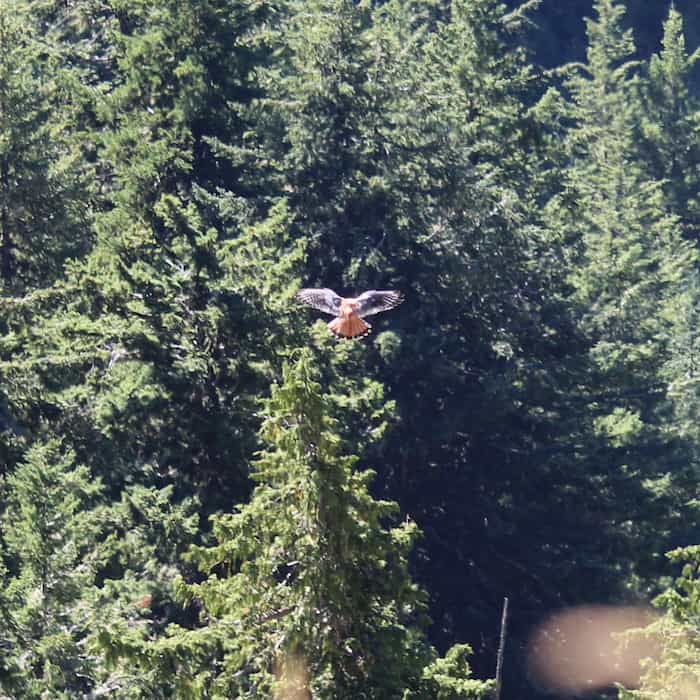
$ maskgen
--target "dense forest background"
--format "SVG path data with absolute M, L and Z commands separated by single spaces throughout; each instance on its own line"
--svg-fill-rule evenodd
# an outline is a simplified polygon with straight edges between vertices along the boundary
M 573 697 L 541 684 L 528 668 L 528 638 L 550 613 L 580 604 L 634 604 L 655 599 L 663 615 L 651 627 L 661 649 L 634 697 L 659 700 L 697 691 L 700 542 L 700 357 L 698 251 L 700 231 L 700 5 L 690 0 L 499 3 L 495 0 L 278 0 L 1 0 L 0 25 L 0 698 L 489 698 Z M 375 320 L 371 337 L 341 344 L 293 295 L 315 285 L 348 294 L 370 288 L 403 290 L 406 303 Z M 494 680 L 503 598 L 510 606 L 501 689 Z

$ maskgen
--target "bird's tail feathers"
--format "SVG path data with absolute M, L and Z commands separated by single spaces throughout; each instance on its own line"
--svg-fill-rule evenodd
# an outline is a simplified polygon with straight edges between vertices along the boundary
M 327 324 L 330 331 L 339 338 L 358 339 L 366 336 L 371 331 L 371 325 L 358 317 L 354 316 L 349 318 L 336 318 Z

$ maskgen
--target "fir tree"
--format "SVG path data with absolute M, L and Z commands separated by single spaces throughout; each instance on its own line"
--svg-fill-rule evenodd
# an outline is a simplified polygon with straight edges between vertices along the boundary
M 649 167 L 649 171 L 652 177 L 662 182 L 670 211 L 679 217 L 684 235 L 694 242 L 700 234 L 700 204 L 697 193 L 700 189 L 700 148 L 697 141 L 696 132 L 700 118 L 700 105 L 690 88 L 692 71 L 700 56 L 700 48 L 689 56 L 686 50 L 682 17 L 672 4 L 664 28 L 661 51 L 650 58 L 647 77 L 642 84 L 645 114 L 642 123 L 642 154 Z
M 259 19 L 257 4 L 222 1 L 201 8 L 199 3 L 171 3 L 148 8 L 139 2 L 120 3 L 117 23 L 108 24 L 108 55 L 113 72 L 94 114 L 98 127 L 90 134 L 98 149 L 104 185 L 102 209 L 95 216 L 96 243 L 86 258 L 69 263 L 64 277 L 51 288 L 3 303 L 9 331 L 3 338 L 1 369 L 10 386 L 19 430 L 60 436 L 104 481 L 106 493 L 114 503 L 105 521 L 113 530 L 99 575 L 104 584 L 94 596 L 107 618 L 158 632 L 168 621 L 182 619 L 170 598 L 181 547 L 192 541 L 191 495 L 204 492 L 204 513 L 245 495 L 244 469 L 257 429 L 256 399 L 276 351 L 275 340 L 286 321 L 286 309 L 295 289 L 293 271 L 304 249 L 287 239 L 288 215 L 283 202 L 259 202 L 239 184 L 234 158 L 243 127 L 238 108 L 254 94 L 252 70 L 258 58 L 252 34 Z M 135 675 L 109 667 L 110 651 L 92 636 L 84 643 L 107 663 L 92 674 L 96 688 L 130 695 L 140 684 Z M 11 446 L 15 461 L 23 442 L 14 436 Z M 145 697 L 161 692 L 143 682 Z
M 121 4 L 120 25 L 111 27 L 110 39 L 114 70 L 108 93 L 99 103 L 100 130 L 91 136 L 97 141 L 108 203 L 95 219 L 96 244 L 88 257 L 69 266 L 65 280 L 44 296 L 7 302 L 11 332 L 7 337 L 5 370 L 18 386 L 44 388 L 21 398 L 31 413 L 49 418 L 57 432 L 66 432 L 93 453 L 95 466 L 117 485 L 129 473 L 144 473 L 144 466 L 197 482 L 215 480 L 246 457 L 257 427 L 250 395 L 254 395 L 272 355 L 270 337 L 286 320 L 283 311 L 294 291 L 289 274 L 304 248 L 284 239 L 289 219 L 282 201 L 274 207 L 246 195 L 246 186 L 239 183 L 234 160 L 244 126 L 239 113 L 255 91 L 252 69 L 258 59 L 254 36 L 258 7 L 222 0 L 201 13 L 196 7 L 176 2 L 148 9 L 138 2 Z
M 619 700 L 672 700 L 676 698 L 695 698 L 700 690 L 700 649 L 697 636 L 699 570 L 698 561 L 699 550 L 697 544 L 674 550 L 668 553 L 668 559 L 675 565 L 681 566 L 681 572 L 672 585 L 655 599 L 655 603 L 664 613 L 645 629 L 628 631 L 627 638 L 634 640 L 641 640 L 654 652 L 650 658 L 642 660 L 642 673 L 639 687 L 635 689 L 620 689 Z
M 517 588 L 520 599 L 510 630 L 516 639 L 541 607 L 557 604 L 576 563 L 564 554 L 580 536 L 582 515 L 568 497 L 568 434 L 561 422 L 561 398 L 568 387 L 561 361 L 573 332 L 559 295 L 564 287 L 561 239 L 543 227 L 539 199 L 556 176 L 546 170 L 541 109 L 536 100 L 541 86 L 526 62 L 513 21 L 499 2 L 452 2 L 449 13 L 424 12 L 425 24 L 414 30 L 395 4 L 386 5 L 384 41 L 402 47 L 384 52 L 395 87 L 386 86 L 392 125 L 383 133 L 390 151 L 385 170 L 393 200 L 383 251 L 409 293 L 394 328 L 376 339 L 376 367 L 402 418 L 378 448 L 382 484 L 426 530 L 426 543 L 418 559 L 419 573 L 432 595 L 433 639 L 446 645 L 463 631 L 475 627 L 490 630 L 477 650 L 476 664 L 481 673 L 492 672 L 503 595 Z M 559 524 L 554 531 L 548 524 L 554 516 Z
M 0 534 L 4 543 L 0 607 L 4 621 L 2 637 L 4 674 L 0 680 L 0 688 L 13 697 L 34 698 L 54 697 L 67 698 L 86 693 L 93 687 L 98 662 L 85 646 L 95 614 L 90 602 L 93 594 L 96 572 L 103 560 L 98 541 L 102 533 L 100 501 L 101 483 L 93 480 L 86 466 L 75 464 L 75 455 L 63 450 L 55 440 L 31 447 L 26 457 L 7 481 Z
M 118 503 L 108 504 L 103 484 L 92 477 L 87 467 L 75 464 L 75 455 L 54 440 L 33 446 L 6 482 L 1 539 L 3 543 L 1 570 L 4 587 L 0 599 L 0 612 L 4 621 L 2 638 L 3 666 L 0 687 L 14 697 L 44 698 L 48 692 L 52 697 L 66 698 L 119 690 L 141 685 L 137 676 L 112 672 L 97 633 L 106 618 L 124 620 L 132 627 L 146 627 L 151 611 L 162 612 L 168 601 L 161 592 L 170 588 L 175 570 L 163 565 L 163 560 L 177 560 L 184 546 L 193 539 L 197 521 L 191 500 L 172 506 L 172 487 L 158 490 L 136 485 L 125 489 Z
M 232 514 L 213 517 L 213 544 L 192 549 L 188 557 L 203 572 L 201 582 L 177 584 L 182 601 L 198 608 L 201 627 L 192 630 L 170 627 L 165 638 L 144 645 L 136 636 L 106 631 L 114 649 L 143 664 L 150 673 L 171 674 L 174 697 L 268 697 L 294 690 L 299 696 L 336 698 L 485 697 L 491 685 L 468 679 L 467 647 L 456 649 L 439 661 L 423 636 L 425 596 L 407 575 L 407 554 L 418 530 L 413 522 L 390 528 L 386 523 L 396 515 L 396 504 L 371 498 L 368 488 L 373 472 L 356 470 L 357 457 L 346 454 L 335 423 L 328 414 L 328 398 L 320 393 L 309 352 L 303 352 L 293 364 L 285 367 L 282 384 L 273 387 L 261 433 L 265 446 L 253 465 L 252 478 L 258 483 L 250 500 Z
M 591 470 L 600 470 L 600 492 L 605 498 L 611 546 L 620 547 L 619 556 L 635 564 L 625 572 L 631 577 L 648 575 L 653 583 L 659 551 L 673 534 L 673 525 L 683 510 L 690 469 L 691 450 L 668 415 L 670 409 L 668 364 L 679 325 L 674 319 L 690 281 L 695 259 L 692 248 L 681 239 L 678 220 L 667 212 L 661 183 L 649 179 L 636 155 L 633 133 L 639 114 L 631 32 L 622 28 L 623 4 L 602 0 L 595 4 L 597 19 L 588 21 L 589 47 L 586 69 L 567 83 L 572 99 L 570 117 L 576 122 L 569 139 L 571 159 L 562 194 L 555 201 L 556 225 L 562 227 L 575 252 L 570 279 L 582 342 L 589 346 L 587 357 L 579 367 L 585 378 L 580 385 L 587 387 L 577 400 L 587 408 L 577 419 L 584 431 L 579 440 L 588 446 L 581 465 L 590 478 Z M 642 503 L 643 513 L 654 512 L 654 527 L 648 531 L 635 513 Z M 636 524 L 625 528 L 623 522 Z
M 71 146 L 70 131 L 65 119 L 67 110 L 60 107 L 60 87 L 52 78 L 51 63 L 44 55 L 28 11 L 22 4 L 11 0 L 0 7 L 0 274 L 3 295 L 20 294 L 40 286 L 47 286 L 60 275 L 62 262 L 67 258 L 85 252 L 89 239 L 89 230 L 82 222 L 87 210 L 87 202 L 81 179 L 83 167 Z
M 258 105 L 259 114 L 266 125 L 263 145 L 277 169 L 281 187 L 287 195 L 297 230 L 309 240 L 308 276 L 335 287 L 358 282 L 348 271 L 381 235 L 387 193 L 381 165 L 385 157 L 380 133 L 384 104 L 381 93 L 375 84 L 378 72 L 371 40 L 372 13 L 368 4 L 337 0 L 315 0 L 311 2 L 289 2 L 269 39 L 280 58 L 262 75 L 267 95 Z

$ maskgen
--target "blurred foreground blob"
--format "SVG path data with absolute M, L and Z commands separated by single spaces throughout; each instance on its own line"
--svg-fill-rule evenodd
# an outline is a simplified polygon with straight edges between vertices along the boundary
M 647 627 L 657 616 L 650 608 L 635 606 L 581 606 L 555 614 L 537 629 L 528 643 L 528 662 L 531 675 L 537 683 L 551 692 L 580 694 L 620 684 L 628 688 L 639 686 L 642 659 L 656 659 L 661 651 L 659 641 L 646 635 L 624 635 L 630 630 Z
M 274 694 L 274 700 L 311 700 L 311 695 L 309 687 L 309 677 L 307 665 L 304 659 L 298 655 L 290 654 L 279 659 L 275 666 L 275 675 L 277 682 Z

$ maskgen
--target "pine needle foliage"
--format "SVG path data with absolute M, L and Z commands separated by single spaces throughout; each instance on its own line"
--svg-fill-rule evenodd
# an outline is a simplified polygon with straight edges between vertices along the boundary
M 52 698 L 360 697 L 432 700 L 484 697 L 493 670 L 503 595 L 513 600 L 503 682 L 505 694 L 536 698 L 523 670 L 519 652 L 532 625 L 555 606 L 650 594 L 663 584 L 664 549 L 693 543 L 698 535 L 696 491 L 699 443 L 697 225 L 697 10 L 680 0 L 669 10 L 659 51 L 644 60 L 659 12 L 638 1 L 595 0 L 577 62 L 545 72 L 522 48 L 543 32 L 564 42 L 583 4 L 476 0 L 279 0 L 0 0 L 0 616 L 0 696 Z M 402 289 L 407 303 L 373 319 L 373 333 L 361 343 L 337 344 L 313 313 L 296 309 L 299 286 L 327 286 L 348 295 L 373 287 Z M 663 622 L 691 629 L 695 613 L 684 609 Z M 679 585 L 692 609 L 694 571 Z M 693 674 L 693 643 L 682 651 Z
M 642 541 L 653 542 L 646 547 L 655 553 L 650 560 L 643 556 L 636 559 L 639 575 L 657 559 L 666 542 L 672 542 L 673 522 L 680 522 L 682 511 L 690 518 L 693 505 L 684 495 L 693 478 L 692 446 L 681 434 L 681 425 L 666 419 L 673 406 L 669 371 L 675 339 L 682 323 L 677 316 L 684 305 L 696 261 L 696 250 L 681 236 L 680 223 L 669 206 L 661 182 L 650 177 L 637 156 L 634 132 L 641 113 L 639 94 L 639 64 L 633 60 L 634 46 L 631 32 L 623 26 L 624 5 L 610 0 L 595 2 L 596 18 L 588 21 L 589 48 L 587 64 L 566 83 L 570 99 L 568 116 L 575 121 L 568 138 L 571 160 L 565 175 L 563 192 L 550 204 L 554 224 L 565 231 L 572 255 L 570 282 L 579 333 L 589 349 L 578 369 L 586 375 L 586 412 L 577 420 L 591 449 L 584 458 L 588 473 L 604 463 L 606 488 L 616 504 L 609 526 L 620 547 L 636 549 Z M 650 531 L 633 515 L 635 504 L 623 497 L 632 474 L 641 477 L 635 488 L 647 511 L 656 513 L 654 526 Z M 629 529 L 618 527 L 619 517 L 630 522 Z M 632 508 L 629 517 L 622 516 L 623 505 Z
M 0 608 L 3 617 L 2 648 L 3 666 L 0 689 L 14 697 L 33 698 L 68 698 L 83 694 L 91 688 L 99 662 L 86 648 L 94 611 L 90 603 L 97 570 L 104 561 L 99 541 L 104 536 L 99 503 L 103 485 L 94 480 L 86 467 L 76 463 L 74 454 L 63 449 L 56 440 L 34 445 L 27 453 L 26 458 L 5 483 L 0 535 L 3 545 L 2 591 L 0 595 Z
M 661 181 L 670 211 L 679 217 L 683 236 L 696 243 L 700 233 L 700 202 L 697 195 L 700 190 L 700 150 L 697 135 L 700 124 L 700 102 L 691 89 L 692 75 L 696 73 L 700 50 L 689 52 L 686 47 L 683 18 L 672 3 L 664 24 L 661 50 L 650 59 L 645 79 L 641 85 L 644 113 L 641 123 L 641 154 L 654 178 Z
M 664 611 L 660 617 L 643 630 L 634 630 L 627 633 L 627 639 L 644 639 L 654 651 L 653 656 L 643 660 L 641 681 L 637 689 L 620 689 L 619 700 L 671 700 L 677 698 L 692 700 L 700 695 L 700 641 L 698 637 L 698 607 L 700 579 L 700 549 L 696 544 L 671 550 L 666 556 L 675 568 L 680 567 L 680 573 L 669 588 L 656 598 L 655 605 Z
M 112 647 L 158 674 L 170 673 L 173 697 L 253 698 L 276 697 L 363 698 L 484 697 L 491 685 L 468 678 L 467 647 L 461 647 L 440 662 L 424 638 L 425 596 L 407 574 L 407 555 L 418 532 L 414 522 L 389 527 L 398 510 L 395 503 L 373 499 L 368 488 L 374 472 L 357 469 L 357 457 L 346 453 L 307 351 L 301 351 L 284 369 L 282 382 L 274 387 L 265 405 L 261 436 L 264 446 L 252 466 L 251 476 L 257 484 L 249 501 L 230 514 L 212 517 L 212 544 L 191 548 L 186 558 L 202 572 L 200 582 L 177 582 L 178 599 L 198 612 L 199 623 L 192 629 L 170 626 L 165 638 L 131 645 L 121 637 L 111 638 Z
M 3 296 L 20 295 L 39 286 L 47 286 L 61 275 L 61 268 L 66 259 L 84 254 L 89 247 L 90 231 L 84 223 L 88 210 L 87 188 L 82 175 L 88 170 L 73 142 L 72 110 L 63 104 L 65 95 L 61 81 L 54 73 L 52 61 L 43 53 L 41 40 L 28 7 L 14 0 L 9 0 L 0 6 L 0 283 Z

